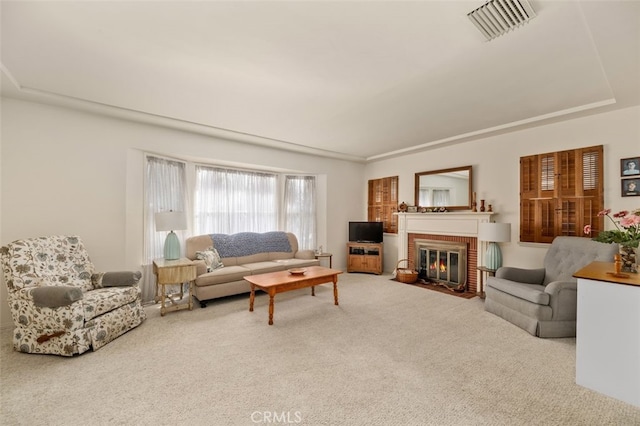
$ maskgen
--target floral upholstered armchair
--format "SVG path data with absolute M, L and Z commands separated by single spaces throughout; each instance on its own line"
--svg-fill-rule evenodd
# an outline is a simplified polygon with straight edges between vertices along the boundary
M 54 354 L 68 356 L 82 353 L 91 348 L 95 351 L 124 333 L 140 324 L 146 317 L 141 302 L 141 293 L 138 283 L 141 277 L 141 272 L 117 272 L 97 273 L 80 238 L 76 236 L 50 236 L 15 241 L 0 249 L 3 273 L 8 290 L 8 301 L 14 323 L 13 344 L 16 351 L 31 353 Z

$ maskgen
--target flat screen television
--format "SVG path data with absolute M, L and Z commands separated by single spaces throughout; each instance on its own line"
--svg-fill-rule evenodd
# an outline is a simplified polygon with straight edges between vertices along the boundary
M 383 222 L 349 222 L 349 242 L 383 243 Z

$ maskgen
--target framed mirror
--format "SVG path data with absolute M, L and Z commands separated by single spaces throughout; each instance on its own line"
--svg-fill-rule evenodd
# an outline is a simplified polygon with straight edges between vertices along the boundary
M 472 165 L 462 167 L 422 172 L 415 174 L 415 205 L 420 207 L 433 208 L 445 207 L 448 210 L 468 210 L 472 209 Z

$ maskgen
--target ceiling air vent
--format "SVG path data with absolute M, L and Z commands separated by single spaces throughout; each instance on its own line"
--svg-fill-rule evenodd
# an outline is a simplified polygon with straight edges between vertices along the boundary
M 474 24 L 483 34 L 487 40 L 491 40 L 527 22 L 536 16 L 531 6 L 527 0 L 490 0 L 482 6 L 467 14 L 469 18 Z

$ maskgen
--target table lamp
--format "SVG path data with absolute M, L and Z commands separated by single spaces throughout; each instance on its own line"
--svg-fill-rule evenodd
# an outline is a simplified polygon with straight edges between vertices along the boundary
M 485 259 L 484 263 L 486 268 L 496 270 L 502 266 L 502 255 L 497 242 L 510 242 L 511 224 L 506 223 L 483 222 L 479 224 L 478 235 L 478 240 L 488 242 L 487 250 L 485 255 Z
M 170 211 L 168 212 L 161 212 L 155 213 L 155 217 L 156 231 L 170 231 L 165 240 L 164 247 L 164 258 L 167 260 L 175 260 L 180 258 L 180 243 L 174 230 L 183 230 L 187 228 L 186 216 L 184 212 L 178 212 Z

